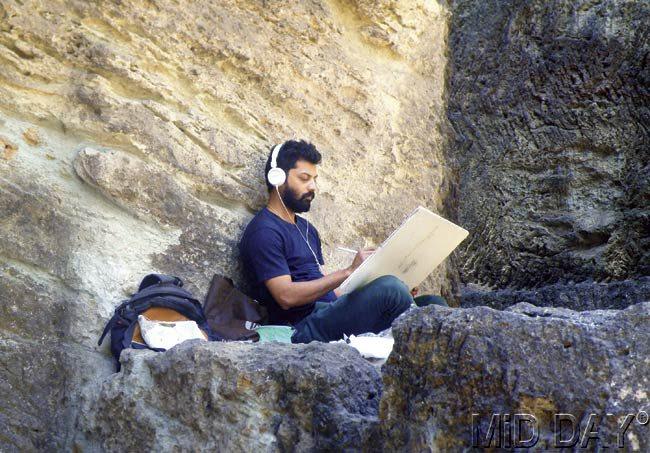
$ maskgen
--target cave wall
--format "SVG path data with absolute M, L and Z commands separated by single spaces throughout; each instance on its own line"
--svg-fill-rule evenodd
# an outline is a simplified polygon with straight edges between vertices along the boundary
M 602 377 L 608 360 L 648 372 L 638 350 L 603 351 L 598 332 L 583 329 L 584 320 L 611 324 L 606 340 L 619 345 L 615 325 L 619 318 L 637 329 L 634 342 L 647 340 L 647 304 L 625 312 L 582 314 L 520 307 L 502 314 L 485 308 L 451 311 L 432 309 L 405 319 L 383 383 L 388 393 L 380 404 L 387 431 L 375 432 L 379 377 L 356 355 L 327 347 L 267 348 L 296 360 L 267 361 L 269 381 L 262 380 L 237 347 L 182 348 L 168 356 L 133 355 L 131 375 L 113 376 L 106 345 L 98 349 L 96 341 L 115 304 L 135 290 L 141 276 L 154 270 L 179 275 L 200 299 L 215 271 L 242 280 L 234 246 L 245 224 L 266 199 L 262 169 L 270 146 L 285 138 L 309 138 L 323 153 L 320 189 L 309 218 L 319 228 L 329 269 L 348 264 L 335 247 L 377 244 L 420 203 L 457 221 L 472 234 L 460 252 L 424 283 L 422 290 L 454 295 L 459 271 L 465 284 L 507 291 L 469 297 L 470 304 L 506 308 L 523 300 L 577 309 L 620 308 L 648 300 L 649 245 L 648 33 L 649 6 L 643 1 L 452 1 L 310 1 L 154 2 L 4 1 L 0 5 L 0 361 L 0 420 L 6 428 L 0 435 L 0 450 L 48 450 L 118 446 L 122 440 L 100 435 L 120 421 L 91 411 L 98 407 L 116 411 L 137 403 L 139 394 L 120 395 L 120 379 L 131 379 L 147 396 L 145 435 L 157 446 L 175 433 L 160 414 L 182 414 L 187 424 L 178 426 L 190 446 L 193 428 L 210 435 L 203 419 L 150 386 L 173 365 L 178 386 L 188 372 L 184 358 L 222 360 L 217 368 L 224 378 L 196 386 L 217 400 L 268 392 L 264 420 L 282 420 L 274 433 L 259 425 L 268 449 L 292 444 L 334 446 L 338 439 L 368 447 L 454 445 L 467 441 L 464 431 L 433 441 L 444 417 L 431 414 L 481 387 L 458 387 L 467 369 L 439 370 L 435 361 L 489 348 L 496 354 L 485 369 L 527 372 L 531 393 L 557 390 L 525 366 L 525 356 L 509 364 L 508 343 L 498 350 L 480 336 L 467 345 L 462 329 L 491 332 L 505 321 L 518 331 L 560 329 L 549 341 L 530 337 L 530 347 L 553 349 L 561 358 L 565 340 L 578 339 L 577 368 L 559 369 L 579 376 L 585 368 Z M 529 395 L 521 389 L 514 401 L 496 379 L 489 400 L 526 408 Z M 281 385 L 297 376 L 320 380 L 325 391 L 292 392 Z M 347 382 L 343 398 L 331 384 L 355 369 L 362 384 Z M 222 427 L 239 426 L 252 406 L 243 404 Z M 637 386 L 633 393 L 596 401 L 636 404 Z M 373 404 L 346 407 L 347 393 L 360 400 L 373 393 Z M 336 406 L 350 418 L 338 426 L 327 411 Z M 594 365 L 582 356 L 596 347 L 603 359 Z M 531 370 L 556 371 L 557 363 L 546 362 Z M 483 364 L 467 359 L 473 370 L 483 371 Z M 328 355 L 330 363 L 314 360 L 313 354 Z M 443 386 L 436 394 L 424 382 Z M 208 412 L 199 397 L 190 402 Z M 300 418 L 305 407 L 314 418 Z
M 440 213 L 451 184 L 442 148 L 444 143 L 447 9 L 443 4 L 426 1 L 230 1 L 226 2 L 124 1 L 6 1 L 0 2 L 0 264 L 0 390 L 9 397 L 0 401 L 0 420 L 8 429 L 0 435 L 0 450 L 60 449 L 68 446 L 83 395 L 99 391 L 99 382 L 113 370 L 106 344 L 100 349 L 95 343 L 114 306 L 134 291 L 143 275 L 155 271 L 177 275 L 201 299 L 214 272 L 242 281 L 235 245 L 244 226 L 267 199 L 262 170 L 271 145 L 288 138 L 310 139 L 323 153 L 319 192 L 308 216 L 322 235 L 327 270 L 349 265 L 350 256 L 335 247 L 379 244 L 420 203 Z M 434 292 L 453 293 L 454 268 L 444 266 L 423 285 Z
M 460 260 L 464 281 L 492 288 L 528 288 L 590 280 L 608 282 L 650 275 L 650 92 L 648 25 L 650 5 L 642 1 L 459 1 L 451 2 L 448 117 L 455 136 L 449 150 L 458 178 L 454 201 L 459 222 L 473 233 L 464 246 Z

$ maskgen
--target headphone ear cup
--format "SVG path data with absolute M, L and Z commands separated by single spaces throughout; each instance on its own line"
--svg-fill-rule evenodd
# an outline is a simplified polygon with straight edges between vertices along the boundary
M 286 174 L 282 168 L 277 167 L 269 170 L 268 175 L 267 173 L 267 178 L 270 184 L 277 187 L 283 184 L 286 180 Z

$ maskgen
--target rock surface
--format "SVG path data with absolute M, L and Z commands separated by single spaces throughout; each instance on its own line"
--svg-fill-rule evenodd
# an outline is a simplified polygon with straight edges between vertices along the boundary
M 309 218 L 319 229 L 329 270 L 349 264 L 349 255 L 335 251 L 337 245 L 356 246 L 381 242 L 410 210 L 421 204 L 442 212 L 450 181 L 442 149 L 444 142 L 447 8 L 435 2 L 310 1 L 162 2 L 0 1 L 0 255 L 0 334 L 4 351 L 0 358 L 0 386 L 12 396 L 0 404 L 0 419 L 10 430 L 0 436 L 0 450 L 69 450 L 74 416 L 84 392 L 96 390 L 95 377 L 108 376 L 112 368 L 106 345 L 100 350 L 95 343 L 114 306 L 135 290 L 142 276 L 154 271 L 179 275 L 198 298 L 203 298 L 213 272 L 228 275 L 242 283 L 235 245 L 245 224 L 265 201 L 266 191 L 262 171 L 271 145 L 287 138 L 307 138 L 323 152 L 319 192 Z M 436 292 L 452 293 L 456 276 L 452 267 L 444 267 L 424 285 Z
M 623 309 L 631 305 L 644 302 L 650 302 L 650 276 L 638 279 L 607 283 L 584 282 L 570 285 L 556 284 L 530 290 L 520 290 L 504 289 L 496 291 L 482 291 L 478 289 L 469 287 L 463 289 L 460 302 L 462 307 L 488 306 L 497 309 L 504 309 L 513 305 L 524 302 L 537 306 L 567 308 L 578 311 L 582 311 L 602 309 Z
M 449 117 L 456 137 L 448 153 L 457 165 L 459 180 L 455 202 L 460 223 L 473 233 L 460 259 L 464 281 L 500 288 L 532 288 L 557 283 L 619 280 L 650 275 L 650 69 L 647 58 L 650 47 L 647 30 L 650 19 L 650 4 L 645 1 L 614 0 L 496 1 L 455 0 L 451 4 Z
M 87 392 L 91 395 L 100 386 L 99 382 L 113 371 L 113 363 L 106 354 L 95 350 L 96 333 L 103 322 L 95 299 L 85 292 L 76 291 L 62 280 L 23 263 L 12 262 L 0 266 L 0 392 L 3 396 L 0 400 L 0 451 L 52 451 L 57 446 L 69 445 L 73 434 L 71 428 L 79 412 L 79 400 Z M 45 218 L 48 212 L 45 208 L 41 213 Z M 6 198 L 0 197 L 1 204 Z
M 378 371 L 349 346 L 341 344 L 318 344 L 302 345 L 187 342 L 162 354 L 146 351 L 129 351 L 123 358 L 123 371 L 105 382 L 96 401 L 91 402 L 84 412 L 87 416 L 80 419 L 79 434 L 76 446 L 86 451 L 333 451 L 357 450 L 368 443 L 376 432 L 378 407 L 381 394 L 381 380 Z
M 153 271 L 175 274 L 201 299 L 214 272 L 242 281 L 235 246 L 244 225 L 264 202 L 263 166 L 271 144 L 286 138 L 308 138 L 323 152 L 320 190 L 309 217 L 321 233 L 328 270 L 347 265 L 348 255 L 334 251 L 337 245 L 358 246 L 380 243 L 411 209 L 421 204 L 458 221 L 472 233 L 461 254 L 445 263 L 421 288 L 454 299 L 461 271 L 465 283 L 503 292 L 465 291 L 462 304 L 504 308 L 521 301 L 579 309 L 622 308 L 647 299 L 650 252 L 650 191 L 647 35 L 650 9 L 646 1 L 481 1 L 369 0 L 140 2 L 0 1 L 0 389 L 5 397 L 0 403 L 0 451 L 128 449 L 134 441 L 164 449 L 176 435 L 189 447 L 195 434 L 220 448 L 208 422 L 189 408 L 212 414 L 223 405 L 231 409 L 217 428 L 235 448 L 259 432 L 261 449 L 300 449 L 383 448 L 383 436 L 373 434 L 377 395 L 361 405 L 362 394 L 376 382 L 366 363 L 335 347 L 267 347 L 264 358 L 249 345 L 184 347 L 163 356 L 129 354 L 127 372 L 114 377 L 107 349 L 94 345 L 115 304 L 135 290 L 141 277 Z M 391 389 L 383 409 L 392 429 L 384 433 L 387 447 L 409 445 L 419 449 L 465 441 L 463 432 L 435 440 L 424 409 L 431 401 L 426 384 L 443 382 L 422 372 L 437 361 L 408 368 L 430 352 L 415 330 L 438 322 L 439 315 L 485 314 L 482 330 L 493 332 L 505 321 L 517 331 L 536 330 L 546 319 L 479 308 L 427 317 L 408 316 L 417 329 L 398 338 L 398 351 L 416 351 L 410 362 L 396 354 L 386 381 Z M 596 334 L 580 324 L 582 319 L 619 320 L 627 326 L 646 321 L 645 304 L 617 312 L 553 315 L 549 332 L 560 325 L 579 331 L 585 341 L 566 351 L 576 362 L 544 386 L 531 378 L 537 397 L 558 400 L 558 380 L 620 371 L 596 340 L 621 348 L 608 331 Z M 220 404 L 202 407 L 203 395 L 190 395 L 184 408 L 149 384 L 164 381 L 168 370 L 180 386 L 189 381 Z M 207 388 L 207 370 L 193 378 L 181 359 L 193 355 L 223 377 L 224 388 Z M 529 356 L 489 356 L 489 371 L 528 369 Z M 144 419 L 138 437 L 119 439 L 109 430 L 123 429 L 121 408 Z M 483 388 L 478 381 L 466 387 L 451 384 L 434 400 L 454 403 Z M 644 345 L 630 344 L 630 354 L 617 360 L 647 374 L 647 358 L 636 354 Z M 490 381 L 484 403 L 508 401 L 511 387 Z M 237 404 L 227 398 L 259 392 L 267 412 L 255 415 L 249 401 Z M 606 391 L 585 397 L 578 388 L 574 392 L 595 405 L 618 401 Z M 252 362 L 236 353 L 256 356 L 270 379 L 262 383 Z M 298 379 L 315 380 L 323 391 L 299 386 Z M 604 360 L 588 368 L 584 362 L 593 351 Z M 136 389 L 121 395 L 119 385 L 128 381 Z M 238 436 L 226 434 L 228 427 L 243 430 Z M 642 333 L 620 331 L 621 339 Z M 626 406 L 635 393 L 620 398 Z M 395 395 L 416 395 L 409 402 Z
M 267 197 L 262 171 L 271 145 L 287 138 L 307 138 L 323 152 L 319 193 L 309 216 L 321 231 L 326 261 L 333 269 L 349 262 L 349 255 L 336 251 L 336 245 L 360 246 L 380 243 L 419 203 L 441 212 L 449 184 L 443 152 L 445 112 L 444 82 L 447 9 L 437 3 L 420 0 L 371 2 L 365 1 L 261 2 L 244 0 L 235 2 L 157 2 L 155 9 L 138 1 L 94 4 L 85 1 L 3 2 L 0 8 L 0 139 L 5 146 L 0 168 L 3 189 L 14 192 L 16 199 L 35 197 L 66 222 L 56 222 L 64 236 L 49 244 L 57 258 L 52 266 L 76 253 L 91 257 L 103 240 L 122 237 L 121 224 L 131 232 L 118 267 L 88 277 L 95 286 L 121 276 L 118 289 L 141 276 L 142 266 L 184 276 L 190 287 L 204 293 L 213 271 L 241 278 L 234 247 L 242 228 Z M 1 233 L 22 252 L 7 251 L 8 258 L 29 257 L 35 247 L 13 229 Z M 69 279 L 86 273 L 102 261 L 93 257 L 67 269 Z M 426 284 L 433 290 L 452 290 L 445 267 Z M 49 263 L 28 259 L 32 263 L 49 271 Z M 29 215 L 28 206 L 16 214 Z
M 2 395 L 0 402 L 0 452 L 16 452 L 53 451 L 53 446 L 70 445 L 75 433 L 70 429 L 81 412 L 79 402 L 84 395 L 89 398 L 101 386 L 101 380 L 112 372 L 112 364 L 105 355 L 94 352 L 85 347 L 53 342 L 45 337 L 29 339 L 12 337 L 2 333 L 0 337 L 0 391 Z
M 616 445 L 622 416 L 650 412 L 650 302 L 635 305 L 623 310 L 603 310 L 580 312 L 558 308 L 542 308 L 523 303 L 502 311 L 482 307 L 463 309 L 429 307 L 401 318 L 393 329 L 395 348 L 384 369 L 384 392 L 380 412 L 387 449 L 404 451 L 459 451 L 472 445 L 472 413 L 479 414 L 476 423 L 484 446 L 492 414 L 510 414 L 511 421 L 517 413 L 533 414 L 537 420 L 539 439 L 536 446 L 541 449 L 554 447 L 552 426 L 555 413 L 572 414 L 581 428 L 579 446 L 584 438 L 582 434 L 589 425 L 589 414 L 596 414 L 594 431 L 598 431 L 599 441 L 592 440 L 586 446 L 592 450 Z M 650 447 L 650 426 L 642 414 L 625 432 L 624 444 L 628 450 L 647 451 Z M 571 432 L 563 432 L 560 440 L 570 440 Z M 522 440 L 529 439 L 532 432 L 521 435 Z

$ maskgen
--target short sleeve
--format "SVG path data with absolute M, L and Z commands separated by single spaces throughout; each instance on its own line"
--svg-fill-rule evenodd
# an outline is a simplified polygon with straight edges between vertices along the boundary
M 270 228 L 261 228 L 251 233 L 242 251 L 246 256 L 246 260 L 249 264 L 257 282 L 261 283 L 269 279 L 282 275 L 290 275 L 290 271 L 287 262 L 284 250 L 284 245 L 282 236 L 276 231 Z

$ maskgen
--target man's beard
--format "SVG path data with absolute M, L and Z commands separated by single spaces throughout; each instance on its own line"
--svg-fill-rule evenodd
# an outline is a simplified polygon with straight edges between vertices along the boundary
M 309 192 L 299 197 L 291 188 L 287 186 L 281 196 L 282 200 L 287 208 L 296 213 L 300 213 L 309 211 L 311 202 L 315 196 L 315 192 Z

